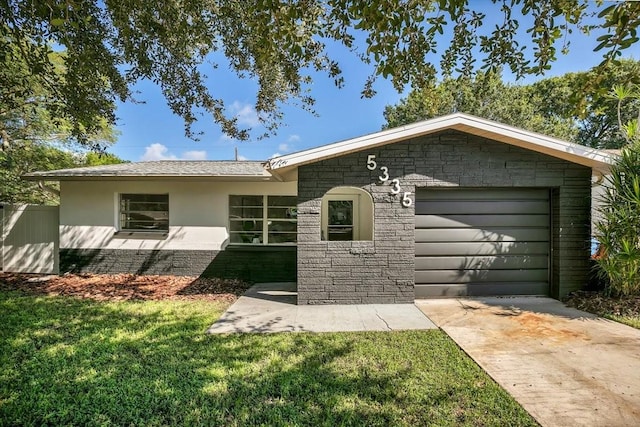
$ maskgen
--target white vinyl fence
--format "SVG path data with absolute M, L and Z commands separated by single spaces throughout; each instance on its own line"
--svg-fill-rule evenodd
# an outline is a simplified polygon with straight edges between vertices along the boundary
M 2 271 L 7 272 L 58 274 L 59 270 L 59 208 L 55 206 L 25 205 L 0 205 L 1 227 L 0 253 L 2 264 Z

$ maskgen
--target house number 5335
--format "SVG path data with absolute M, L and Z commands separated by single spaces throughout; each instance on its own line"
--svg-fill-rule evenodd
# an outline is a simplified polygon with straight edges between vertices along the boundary
M 390 192 L 395 195 L 398 194 L 402 194 L 401 204 L 405 207 L 409 207 L 413 204 L 413 200 L 411 198 L 411 192 L 403 192 L 399 180 L 396 178 L 390 181 L 391 187 Z M 381 173 L 378 177 L 381 183 L 386 183 L 390 180 L 389 170 L 387 166 L 380 166 L 379 169 Z M 367 156 L 367 161 L 366 165 L 368 170 L 373 171 L 377 169 L 378 167 L 376 160 L 376 156 L 372 154 Z

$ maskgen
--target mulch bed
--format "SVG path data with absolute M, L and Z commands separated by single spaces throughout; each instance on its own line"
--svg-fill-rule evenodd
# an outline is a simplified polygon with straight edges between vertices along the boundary
M 0 273 L 0 291 L 18 291 L 31 295 L 68 296 L 104 301 L 111 300 L 117 301 L 128 300 L 203 300 L 227 302 L 232 303 L 252 285 L 241 280 L 177 276 L 140 275 L 126 274 L 67 274 L 60 276 L 47 276 L 32 274 Z M 600 292 L 578 291 L 570 294 L 564 301 L 568 306 L 599 315 L 610 314 L 624 316 L 640 316 L 640 296 L 621 298 L 607 296 Z
M 28 274 L 0 273 L 0 291 L 18 291 L 31 295 L 68 296 L 98 300 L 102 301 L 109 300 L 121 301 L 126 300 L 164 300 L 168 299 L 187 300 L 203 300 L 227 302 L 233 302 L 249 288 L 252 284 L 240 280 L 236 280 L 182 276 L 169 276 L 118 274 L 67 274 L 60 276 L 48 276 Z
M 623 316 L 640 316 L 640 296 L 622 297 L 624 298 L 606 296 L 601 292 L 578 291 L 570 293 L 564 301 L 566 305 L 585 311 L 600 315 L 606 315 L 604 314 Z

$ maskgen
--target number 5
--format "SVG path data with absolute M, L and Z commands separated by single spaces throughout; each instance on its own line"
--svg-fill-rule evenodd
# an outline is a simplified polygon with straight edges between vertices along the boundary
M 376 155 L 370 154 L 367 158 L 367 168 L 372 171 L 376 169 L 377 168 L 377 164 L 375 160 Z
M 410 198 L 411 192 L 404 192 L 404 194 L 402 200 L 402 204 L 404 207 L 408 207 L 412 206 L 413 202 L 414 201 Z

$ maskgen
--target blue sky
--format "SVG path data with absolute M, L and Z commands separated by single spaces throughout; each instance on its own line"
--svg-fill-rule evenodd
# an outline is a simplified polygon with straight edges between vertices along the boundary
M 372 99 L 361 99 L 360 92 L 371 68 L 361 62 L 355 55 L 337 47 L 332 53 L 342 66 L 346 83 L 342 89 L 336 88 L 332 80 L 322 75 L 315 76 L 311 94 L 316 98 L 316 116 L 296 106 L 284 106 L 283 124 L 276 136 L 256 141 L 237 141 L 228 139 L 214 122 L 205 116 L 193 128 L 204 133 L 197 142 L 184 136 L 184 125 L 181 119 L 171 113 L 158 87 L 150 82 L 139 83 L 135 89 L 139 91 L 135 98 L 145 103 L 131 103 L 119 104 L 117 109 L 119 137 L 118 142 L 107 150 L 124 159 L 132 161 L 174 159 L 209 160 L 232 160 L 236 146 L 241 159 L 254 160 L 263 160 L 278 154 L 284 154 L 338 141 L 378 131 L 384 123 L 383 110 L 386 105 L 395 104 L 402 98 L 388 82 L 380 78 L 375 85 L 378 94 Z M 223 98 L 228 108 L 238 117 L 239 125 L 254 126 L 258 124 L 253 105 L 257 85 L 249 79 L 240 79 L 230 72 L 218 70 L 215 75 L 216 81 L 211 81 L 215 96 Z M 573 34 L 570 39 L 572 49 L 567 57 L 561 54 L 546 77 L 587 70 L 601 62 L 601 54 L 592 52 L 597 34 L 587 37 L 581 34 Z M 625 57 L 640 59 L 640 46 L 637 44 L 623 53 Z M 521 82 L 528 83 L 543 77 L 531 76 Z M 438 63 L 440 57 L 434 57 L 434 62 Z

